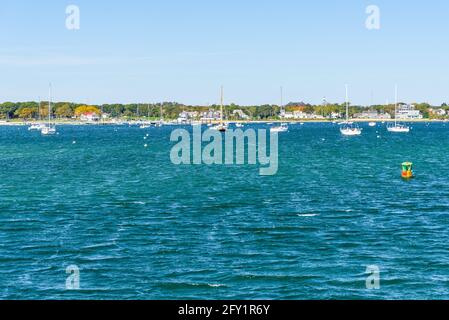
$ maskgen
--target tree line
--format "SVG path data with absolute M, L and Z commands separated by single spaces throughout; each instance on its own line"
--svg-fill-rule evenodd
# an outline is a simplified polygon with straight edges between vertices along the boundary
M 108 114 L 111 118 L 134 119 L 159 119 L 162 117 L 165 119 L 176 119 L 183 112 L 196 112 L 199 114 L 210 111 L 220 111 L 220 105 L 200 106 L 191 106 L 173 102 L 151 103 L 90 105 L 67 102 L 57 102 L 51 104 L 51 113 L 52 117 L 60 119 L 71 119 L 79 117 L 83 113 L 91 112 L 99 114 Z M 33 120 L 48 118 L 48 102 L 32 102 L 5 102 L 0 105 L 0 119 L 11 119 Z M 270 104 L 251 106 L 240 106 L 235 104 L 225 105 L 225 116 L 229 119 L 238 119 L 238 114 L 233 111 L 242 110 L 250 119 L 257 120 L 278 119 L 282 108 L 278 105 L 270 105 Z M 285 106 L 285 112 L 301 111 L 310 114 L 315 114 L 329 119 L 334 114 L 345 114 L 346 107 L 345 103 L 337 104 L 314 105 L 302 103 L 290 103 Z M 351 117 L 355 114 L 370 110 L 380 113 L 388 113 L 394 116 L 394 105 L 376 105 L 369 107 L 351 105 L 349 109 Z M 446 103 L 440 106 L 432 106 L 427 103 L 415 104 L 416 109 L 420 110 L 425 118 L 435 117 L 429 113 L 429 108 L 442 108 L 449 112 L 449 107 Z

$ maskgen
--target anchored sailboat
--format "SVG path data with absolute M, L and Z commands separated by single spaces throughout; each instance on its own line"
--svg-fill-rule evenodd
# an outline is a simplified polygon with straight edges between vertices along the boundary
M 220 124 L 216 126 L 211 128 L 211 129 L 216 130 L 222 132 L 226 132 L 228 127 L 227 126 L 224 122 L 224 94 L 223 85 L 221 88 L 221 115 Z
M 348 87 L 346 84 L 346 122 L 344 123 L 342 128 L 340 128 L 341 133 L 346 136 L 358 136 L 362 134 L 362 130 L 349 121 L 349 100 L 348 91 Z
M 161 127 L 162 127 L 164 123 L 163 110 L 163 105 L 161 102 L 160 107 L 160 120 L 158 126 Z
M 39 96 L 38 114 L 38 123 L 33 124 L 27 129 L 30 131 L 41 131 L 44 126 L 41 122 L 40 124 L 41 119 L 40 116 L 41 104 L 41 100 Z
M 52 135 L 56 134 L 57 130 L 55 125 L 52 125 L 51 120 L 52 120 L 51 101 L 52 97 L 51 96 L 51 85 L 50 83 L 49 90 L 49 95 L 48 114 L 48 124 L 42 127 L 41 131 L 42 135 Z
M 408 126 L 400 124 L 398 124 L 397 119 L 397 114 L 398 94 L 398 88 L 396 84 L 395 91 L 395 103 L 394 126 L 390 126 L 386 128 L 389 132 L 396 133 L 408 133 L 410 132 L 410 128 Z
M 288 132 L 289 128 L 287 124 L 285 123 L 283 123 L 279 126 L 277 126 L 270 129 L 270 132 Z M 284 113 L 283 96 L 283 89 L 281 86 L 281 103 L 280 107 L 281 111 L 281 114 L 286 114 Z

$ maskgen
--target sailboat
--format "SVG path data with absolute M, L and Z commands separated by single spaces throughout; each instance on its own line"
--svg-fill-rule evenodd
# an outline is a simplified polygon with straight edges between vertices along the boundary
M 41 103 L 41 99 L 39 98 L 38 115 L 38 123 L 33 124 L 27 129 L 30 131 L 40 131 L 45 126 L 39 121 L 41 120 L 40 117 Z
M 161 116 L 159 123 L 157 125 L 158 127 L 162 127 L 164 123 L 163 114 L 163 105 L 161 102 L 160 109 L 160 118 Z
M 44 135 L 53 135 L 57 133 L 56 126 L 52 125 L 51 120 L 51 84 L 49 87 L 49 95 L 48 114 L 48 124 L 42 127 L 41 130 L 41 134 Z
M 410 128 L 408 126 L 400 124 L 398 124 L 397 119 L 397 114 L 398 94 L 398 89 L 396 84 L 395 91 L 395 109 L 394 126 L 388 126 L 387 129 L 389 132 L 396 133 L 408 133 L 410 132 Z
M 147 121 L 142 122 L 139 128 L 142 129 L 146 129 L 151 127 L 151 124 L 148 119 Z M 150 117 L 150 107 L 151 106 L 147 105 L 147 119 L 151 118 Z
M 227 126 L 224 122 L 224 114 L 223 99 L 224 101 L 223 85 L 221 88 L 221 115 L 220 124 L 216 126 L 211 128 L 212 130 L 216 130 L 220 132 L 226 132 L 228 127 Z
M 352 122 L 349 121 L 349 100 L 348 91 L 348 87 L 346 84 L 346 121 L 340 129 L 341 133 L 345 136 L 358 136 L 362 134 L 362 130 L 356 126 L 354 126 Z
M 277 126 L 270 129 L 270 132 L 288 132 L 289 128 L 286 124 L 282 124 L 279 126 Z
M 286 123 L 282 123 L 280 126 L 272 127 L 270 130 L 270 132 L 278 132 L 276 133 L 283 132 L 288 132 L 289 128 L 287 124 Z M 280 104 L 281 113 L 284 114 L 283 109 L 284 111 L 283 98 L 283 89 L 281 86 L 281 106 Z

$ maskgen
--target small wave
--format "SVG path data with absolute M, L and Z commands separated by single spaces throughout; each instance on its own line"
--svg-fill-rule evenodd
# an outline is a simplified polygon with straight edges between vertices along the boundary
M 314 217 L 319 216 L 319 214 L 298 214 L 298 217 Z
M 189 287 L 202 288 L 200 287 L 207 288 L 213 288 L 228 287 L 224 284 L 202 283 L 182 282 L 164 282 L 166 283 L 161 283 L 162 286 L 167 287 L 174 288 Z
M 213 287 L 226 287 L 226 285 L 222 284 L 208 284 L 208 286 Z

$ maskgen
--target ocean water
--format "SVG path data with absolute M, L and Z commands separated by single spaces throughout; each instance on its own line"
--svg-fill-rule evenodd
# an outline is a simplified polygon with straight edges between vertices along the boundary
M 380 123 L 376 129 L 365 125 L 362 137 L 344 138 L 335 124 L 310 124 L 291 126 L 290 132 L 279 135 L 279 173 L 274 176 L 259 176 L 258 166 L 176 166 L 170 162 L 170 134 L 174 127 L 143 129 L 111 126 L 59 127 L 59 136 L 44 137 L 23 127 L 0 127 L 0 299 L 448 299 L 449 294 L 449 126 L 443 123 L 414 124 L 411 134 L 390 134 Z M 76 265 L 80 271 L 80 290 L 66 290 L 67 266 Z M 366 289 L 367 265 L 380 268 L 380 290 Z M 414 161 L 416 178 L 408 182 L 400 179 L 400 164 L 404 161 Z

